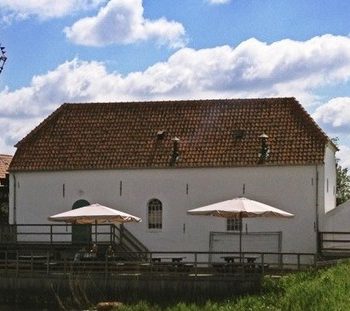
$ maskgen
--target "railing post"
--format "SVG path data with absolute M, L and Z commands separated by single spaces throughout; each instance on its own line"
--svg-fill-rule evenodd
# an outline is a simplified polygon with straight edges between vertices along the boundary
M 49 275 L 50 263 L 49 255 L 49 251 L 47 251 L 47 258 L 46 262 L 47 266 L 46 273 L 47 271 L 47 275 Z
M 323 245 L 323 232 L 318 232 L 317 239 L 318 237 L 317 250 L 320 255 L 322 253 Z
M 33 252 L 31 249 L 31 273 L 33 277 L 34 264 L 33 261 Z
M 8 252 L 6 249 L 5 254 L 5 268 L 6 266 L 5 271 L 6 276 L 8 272 Z
M 197 254 L 198 255 L 196 251 L 194 254 L 194 259 L 195 263 L 194 261 L 195 273 L 195 277 L 197 277 L 197 272 L 198 272 L 197 268 L 198 258 Z
M 283 268 L 283 255 L 281 252 L 279 255 L 279 267 L 281 271 Z
M 150 261 L 151 273 L 153 273 L 153 264 L 154 264 L 152 259 L 153 255 L 153 253 L 151 252 L 149 252 L 149 256 L 150 260 L 149 258 Z
M 18 277 L 19 267 L 19 257 L 18 250 L 16 250 L 16 277 Z
M 50 228 L 50 243 L 52 246 L 53 240 L 53 226 L 51 223 Z
M 313 259 L 314 257 L 314 268 L 317 268 L 317 254 L 314 254 Z
M 264 253 L 261 253 L 261 260 L 262 270 L 262 274 L 264 274 Z
M 297 256 L 297 269 L 300 270 L 300 253 L 298 253 Z
M 105 274 L 105 279 L 107 279 L 108 269 L 108 256 L 105 256 L 105 272 L 104 270 Z
M 124 231 L 123 233 L 124 229 L 124 225 L 122 224 L 120 224 L 120 235 L 119 242 L 121 246 L 122 244 L 123 239 Z
M 63 264 L 64 274 L 67 274 L 66 259 L 66 257 L 64 257 L 63 260 Z

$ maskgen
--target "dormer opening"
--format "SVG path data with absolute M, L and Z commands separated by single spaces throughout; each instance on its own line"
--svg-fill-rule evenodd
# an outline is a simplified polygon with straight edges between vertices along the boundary
M 156 135 L 158 141 L 159 140 L 163 140 L 165 138 L 166 134 L 166 130 L 159 130 Z
M 246 135 L 246 131 L 242 129 L 235 129 L 232 134 L 234 139 L 237 140 L 239 140 L 244 139 Z

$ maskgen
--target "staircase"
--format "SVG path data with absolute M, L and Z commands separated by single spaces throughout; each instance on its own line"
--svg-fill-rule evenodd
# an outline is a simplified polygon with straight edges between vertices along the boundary
M 112 242 L 115 248 L 115 251 L 121 254 L 121 258 L 122 257 L 129 260 L 144 259 L 149 251 L 149 249 L 139 240 L 127 229 L 121 223 L 120 227 L 113 225 L 112 228 Z

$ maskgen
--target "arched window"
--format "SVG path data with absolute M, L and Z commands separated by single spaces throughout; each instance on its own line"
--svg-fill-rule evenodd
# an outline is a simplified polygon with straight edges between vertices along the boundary
M 77 200 L 73 205 L 72 208 L 73 210 L 79 208 L 84 207 L 89 205 L 91 204 L 87 201 L 83 199 L 79 199 L 81 200 Z
M 148 228 L 151 229 L 162 229 L 162 204 L 160 200 L 156 199 L 151 199 L 148 203 Z

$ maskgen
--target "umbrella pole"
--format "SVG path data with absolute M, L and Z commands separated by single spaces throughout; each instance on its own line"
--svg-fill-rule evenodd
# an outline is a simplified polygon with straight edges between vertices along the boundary
M 239 241 L 239 245 L 240 259 L 240 263 L 242 263 L 242 214 L 240 211 L 239 216 L 239 224 L 240 230 Z
M 95 220 L 95 242 L 97 245 L 97 220 Z

